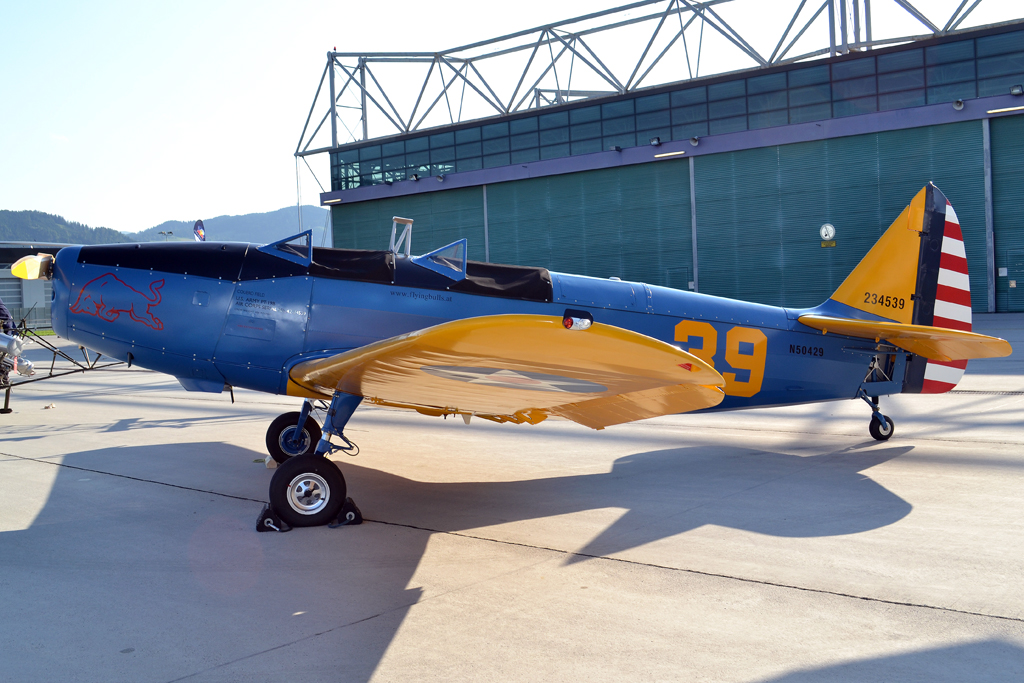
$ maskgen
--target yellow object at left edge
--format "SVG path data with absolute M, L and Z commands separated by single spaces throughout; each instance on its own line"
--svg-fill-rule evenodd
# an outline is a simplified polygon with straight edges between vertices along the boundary
M 23 257 L 17 260 L 12 266 L 12 273 L 15 277 L 27 280 L 44 279 L 48 279 L 53 260 L 53 256 L 46 254 L 37 254 Z

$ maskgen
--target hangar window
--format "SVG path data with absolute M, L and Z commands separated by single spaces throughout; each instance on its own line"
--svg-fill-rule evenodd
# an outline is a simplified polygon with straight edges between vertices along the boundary
M 895 109 L 922 106 L 926 104 L 924 88 L 915 90 L 899 91 L 879 95 L 879 110 L 883 111 Z
M 560 144 L 556 145 L 545 146 L 540 148 L 540 159 L 549 159 L 570 156 L 570 148 L 569 144 Z
M 519 164 L 532 162 L 540 159 L 539 149 L 533 148 L 511 152 L 511 164 Z
M 587 140 L 601 137 L 601 126 L 600 122 L 591 122 L 587 123 L 577 124 L 570 127 L 570 137 L 572 141 Z
M 665 93 L 663 94 L 638 98 L 635 103 L 636 107 L 636 112 L 638 115 L 647 112 L 659 111 L 669 109 L 670 106 L 669 95 Z
M 912 68 L 920 68 L 924 66 L 924 58 L 923 49 L 916 49 L 877 56 L 877 69 L 879 74 L 895 71 L 900 71 Z
M 758 129 L 788 124 L 788 111 L 784 109 L 774 111 L 770 111 L 762 113 L 752 113 L 749 117 L 749 129 Z
M 716 120 L 711 120 L 709 124 L 711 134 L 721 134 L 740 131 L 747 129 L 747 120 L 745 116 L 734 117 Z
M 507 137 L 509 133 L 509 124 L 506 122 L 501 123 L 486 125 L 481 128 L 483 140 L 497 139 Z
M 707 101 L 707 94 L 706 87 L 700 87 L 670 93 L 670 102 L 672 107 L 701 103 Z
M 514 120 L 510 122 L 510 132 L 513 136 L 518 133 L 523 133 L 531 131 L 536 131 L 538 128 L 537 116 L 528 118 Z
M 571 154 L 576 155 L 592 153 L 602 151 L 602 140 L 599 138 L 571 142 Z
M 592 106 L 569 111 L 570 117 L 570 123 L 577 124 L 591 122 L 599 122 L 601 118 L 600 106 Z
M 503 152 L 508 152 L 510 149 L 509 138 L 506 136 L 489 139 L 485 139 L 482 143 L 482 153 L 486 155 Z
M 543 146 L 553 144 L 564 143 L 569 141 L 569 131 L 567 127 L 559 127 L 540 131 L 540 144 Z
M 832 76 L 833 80 L 842 80 L 870 75 L 874 75 L 875 71 L 875 61 L 873 57 L 867 58 L 860 58 L 849 61 L 840 62 L 832 65 Z
M 381 146 L 379 145 L 362 148 L 359 151 L 359 160 L 366 160 L 379 159 L 381 156 Z
M 748 111 L 751 115 L 779 110 L 786 110 L 788 101 L 787 94 L 784 90 L 780 92 L 768 93 L 748 97 Z
M 881 93 L 886 93 L 919 89 L 924 87 L 925 83 L 925 75 L 923 69 L 910 69 L 912 70 L 901 71 L 878 75 L 878 91 Z
M 528 148 L 533 148 L 539 146 L 539 138 L 536 132 L 526 133 L 518 135 L 512 135 L 510 139 L 511 147 L 512 150 L 520 150 Z
M 786 72 L 780 72 L 780 73 L 764 75 L 747 79 L 747 95 L 754 95 L 786 90 L 787 84 Z
M 675 108 L 671 110 L 672 125 L 677 125 L 690 123 L 694 123 L 707 120 L 708 114 L 708 108 L 707 104 L 698 104 L 689 106 Z
M 498 154 L 488 155 L 483 157 L 483 164 L 484 168 L 492 168 L 510 165 L 511 161 L 508 152 L 503 154 Z

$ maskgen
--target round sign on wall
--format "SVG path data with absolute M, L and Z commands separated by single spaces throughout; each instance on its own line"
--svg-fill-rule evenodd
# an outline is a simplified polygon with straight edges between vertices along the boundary
M 830 223 L 826 223 L 821 226 L 820 231 L 820 235 L 822 240 L 827 241 L 834 239 L 836 231 L 834 226 Z

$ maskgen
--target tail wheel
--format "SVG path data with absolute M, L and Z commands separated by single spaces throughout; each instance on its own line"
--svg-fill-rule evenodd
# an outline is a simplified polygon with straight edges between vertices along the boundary
M 307 417 L 305 425 L 300 432 L 296 434 L 300 412 L 290 412 L 278 416 L 269 426 L 266 436 L 266 445 L 269 453 L 278 464 L 282 464 L 292 457 L 313 453 L 322 435 L 320 428 L 312 417 Z
M 329 523 L 337 517 L 346 499 L 347 491 L 346 483 L 340 469 L 331 461 L 324 457 L 316 455 L 301 455 L 289 459 L 276 469 L 271 481 L 269 491 L 270 505 L 282 520 L 293 527 L 319 526 Z
M 877 418 L 876 414 L 873 414 L 869 424 L 869 432 L 874 439 L 880 441 L 886 441 L 894 434 L 894 423 L 889 416 L 883 416 L 886 423 L 886 427 L 882 426 L 881 421 Z

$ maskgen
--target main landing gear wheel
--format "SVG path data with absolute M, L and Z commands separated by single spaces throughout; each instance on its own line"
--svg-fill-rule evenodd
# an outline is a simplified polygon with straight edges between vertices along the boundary
M 289 459 L 276 469 L 269 487 L 270 504 L 281 520 L 293 527 L 319 526 L 334 521 L 346 500 L 347 489 L 345 480 L 339 468 L 327 458 L 317 455 L 300 455 Z
M 292 457 L 314 453 L 317 445 L 322 435 L 320 428 L 311 416 L 307 417 L 304 428 L 299 435 L 298 439 L 293 443 L 300 416 L 300 412 L 290 412 L 281 415 L 274 420 L 269 427 L 266 436 L 266 446 L 272 458 L 279 464 L 283 464 Z
M 894 434 L 894 423 L 889 416 L 883 416 L 887 424 L 884 428 L 878 418 L 877 414 L 873 413 L 869 425 L 869 432 L 874 439 L 880 441 L 886 441 Z

